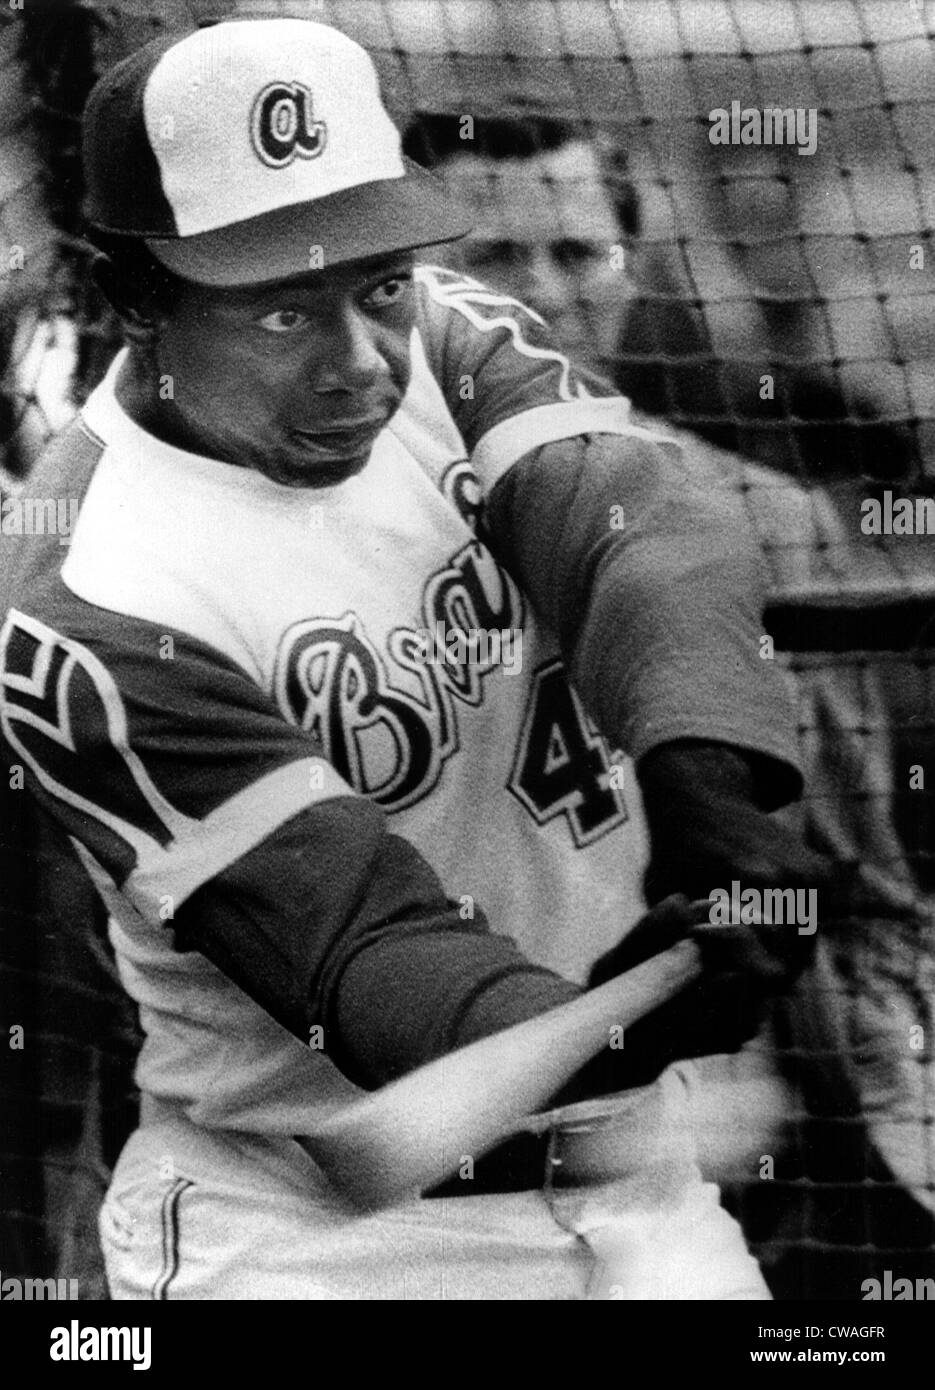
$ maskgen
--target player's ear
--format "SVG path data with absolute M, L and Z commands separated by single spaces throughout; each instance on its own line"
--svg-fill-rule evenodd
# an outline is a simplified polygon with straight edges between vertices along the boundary
M 120 319 L 124 334 L 129 342 L 139 345 L 150 345 L 156 336 L 158 325 L 158 315 L 155 305 L 144 297 L 138 286 L 131 283 L 125 275 L 119 273 L 117 266 L 105 253 L 99 253 L 92 262 L 92 275 L 96 284 Z

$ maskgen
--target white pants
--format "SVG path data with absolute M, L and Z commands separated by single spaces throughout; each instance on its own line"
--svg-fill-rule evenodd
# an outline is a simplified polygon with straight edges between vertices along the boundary
M 313 1160 L 291 1139 L 208 1131 L 175 1114 L 142 1125 L 127 1142 L 101 1213 L 100 1228 L 111 1294 L 118 1299 L 365 1299 L 441 1300 L 670 1299 L 768 1299 L 768 1290 L 735 1222 L 719 1205 L 717 1187 L 703 1180 L 693 1150 L 690 1098 L 691 1065 L 682 1063 L 667 1072 L 655 1085 L 620 1098 L 616 1120 L 600 1135 L 598 1168 L 545 1191 L 415 1200 L 378 1213 L 351 1215 L 339 1208 Z

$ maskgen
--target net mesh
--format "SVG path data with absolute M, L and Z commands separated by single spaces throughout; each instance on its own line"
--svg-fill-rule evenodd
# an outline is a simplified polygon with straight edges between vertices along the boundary
M 116 326 L 88 278 L 89 250 L 80 239 L 78 119 L 95 74 L 160 31 L 229 16 L 284 14 L 336 24 L 369 48 L 411 154 L 434 167 L 478 208 L 478 228 L 460 262 L 540 306 L 580 357 L 614 378 L 647 419 L 680 432 L 691 467 L 739 493 L 760 543 L 771 598 L 765 628 L 794 686 L 807 765 L 811 838 L 844 860 L 861 863 L 896 909 L 913 906 L 912 930 L 881 922 L 878 940 L 827 939 L 809 1000 L 793 1000 L 776 1027 L 803 1099 L 772 1180 L 753 1172 L 731 1195 L 780 1295 L 855 1296 L 855 1278 L 932 1272 L 932 1033 L 926 1013 L 935 861 L 932 844 L 934 572 L 926 535 L 873 533 L 861 524 L 868 505 L 925 498 L 935 466 L 935 181 L 935 6 L 874 0 L 766 3 L 750 0 L 308 0 L 277 4 L 116 2 L 32 5 L 5 13 L 0 32 L 0 479 L 3 496 L 27 489 L 36 454 L 97 381 L 117 343 Z M 79 1276 L 88 1297 L 102 1289 L 92 1211 L 135 1105 L 127 1074 L 136 1032 L 114 982 L 94 902 L 51 832 L 30 822 L 17 790 L 4 788 L 1 964 L 4 1012 L 36 1045 L 9 1051 L 2 1062 L 4 1215 L 0 1269 Z M 791 145 L 711 144 L 711 111 L 814 111 L 818 146 L 808 155 Z M 538 217 L 523 217 L 521 188 Z

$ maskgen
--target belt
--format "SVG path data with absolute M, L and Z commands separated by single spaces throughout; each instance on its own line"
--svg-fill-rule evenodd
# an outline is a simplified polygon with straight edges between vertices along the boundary
M 575 1173 L 576 1164 L 566 1142 L 577 1134 L 595 1134 L 600 1130 L 610 1131 L 629 1124 L 631 1115 L 641 1127 L 646 1124 L 641 1112 L 635 1108 L 646 1105 L 647 1087 L 566 1105 L 530 1118 L 527 1129 L 512 1136 L 482 1157 L 473 1161 L 467 1171 L 459 1171 L 442 1183 L 422 1194 L 426 1198 L 487 1195 L 548 1189 L 579 1180 Z M 569 1169 L 563 1161 L 563 1155 L 572 1161 Z
M 505 1141 L 481 1158 L 472 1161 L 470 1169 L 463 1174 L 459 1172 L 441 1184 L 423 1193 L 425 1199 L 510 1193 L 541 1189 L 547 1184 L 551 1165 L 550 1154 L 551 1132 L 519 1134 Z

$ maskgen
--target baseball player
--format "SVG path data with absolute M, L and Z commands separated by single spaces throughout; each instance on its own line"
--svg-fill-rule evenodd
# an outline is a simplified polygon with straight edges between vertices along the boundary
M 766 1297 L 740 1233 L 699 1178 L 683 1123 L 687 1066 L 628 1097 L 615 1180 L 551 1207 L 536 1180 L 512 1192 L 506 1179 L 473 1196 L 469 1161 L 457 1197 L 427 1197 L 376 1216 L 348 1216 L 297 1139 L 332 1105 L 463 1044 L 576 998 L 596 964 L 601 977 L 669 943 L 673 914 L 644 917 L 643 874 L 650 864 L 654 896 L 716 882 L 812 882 L 824 868 L 770 818 L 799 789 L 790 709 L 760 647 L 756 557 L 728 498 L 694 493 L 676 455 L 631 422 L 626 401 L 572 365 L 521 303 L 456 273 L 414 265 L 414 249 L 462 236 L 467 224 L 430 176 L 404 161 L 368 55 L 339 31 L 302 20 L 233 21 L 149 44 L 103 77 L 86 109 L 84 155 L 92 236 L 105 253 L 98 274 L 122 321 L 128 346 L 32 478 L 32 492 L 80 504 L 70 536 L 22 536 L 12 559 L 12 601 L 0 641 L 3 734 L 36 799 L 65 831 L 111 913 L 111 943 L 146 1036 L 137 1067 L 143 1116 L 118 1165 L 100 1223 L 110 1285 L 117 1298 L 581 1297 L 598 1286 L 606 1297 Z M 713 961 L 708 998 L 723 1007 L 723 980 L 783 979 L 796 964 L 786 933 L 750 931 Z M 684 797 L 670 842 L 660 807 Z

